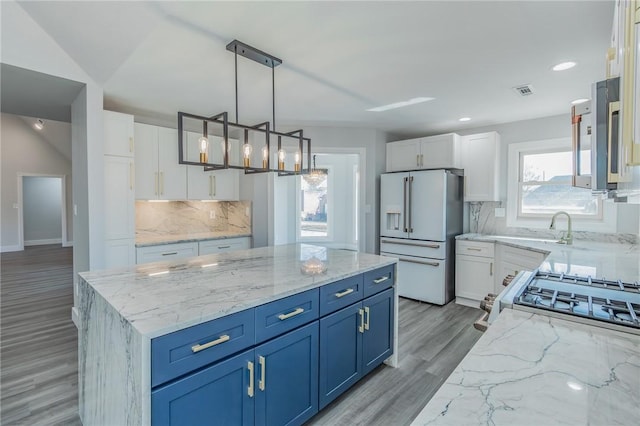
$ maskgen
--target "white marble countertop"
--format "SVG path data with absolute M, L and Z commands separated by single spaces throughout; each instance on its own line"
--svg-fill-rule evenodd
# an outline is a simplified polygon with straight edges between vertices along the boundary
M 133 267 L 80 273 L 80 277 L 85 281 L 142 335 L 151 338 L 253 307 L 359 273 L 396 263 L 397 259 L 369 254 L 302 244 L 290 244 L 202 256 L 169 262 L 156 262 L 138 265 Z M 309 276 L 301 271 L 304 262 L 313 257 L 322 260 L 327 267 L 326 273 Z
M 637 424 L 640 417 L 640 336 L 530 313 L 505 309 L 458 366 L 411 425 L 468 425 L 472 424 L 519 425 L 587 425 Z
M 218 232 L 189 233 L 175 234 L 167 234 L 163 235 L 153 234 L 137 234 L 135 246 L 140 247 L 151 246 L 163 244 L 179 243 L 194 242 L 210 240 L 245 237 L 249 237 L 253 234 L 245 232 L 222 231 Z
M 588 276 L 613 280 L 619 279 L 624 281 L 633 282 L 640 280 L 640 246 L 623 242 L 615 243 L 594 242 L 583 240 L 574 240 L 573 245 L 563 245 L 551 240 L 476 234 L 464 234 L 457 237 L 457 239 L 489 242 L 493 242 L 508 246 L 526 249 L 546 254 L 546 258 L 539 268 L 542 272 L 563 272 L 571 275 Z

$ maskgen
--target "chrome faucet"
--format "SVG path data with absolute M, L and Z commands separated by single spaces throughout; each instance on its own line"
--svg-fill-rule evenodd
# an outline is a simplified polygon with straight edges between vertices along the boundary
M 557 243 L 571 245 L 573 241 L 572 229 L 571 216 L 567 212 L 563 211 L 558 211 L 552 216 L 551 223 L 549 229 L 555 229 L 555 220 L 558 215 L 566 215 L 568 222 L 568 229 L 566 235 L 561 236 L 560 240 L 557 241 Z

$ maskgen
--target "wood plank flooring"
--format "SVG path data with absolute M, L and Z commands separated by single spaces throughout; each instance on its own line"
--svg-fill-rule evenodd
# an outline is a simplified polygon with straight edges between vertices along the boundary
M 77 394 L 77 331 L 70 318 L 72 302 L 72 249 L 55 246 L 37 246 L 28 248 L 23 252 L 1 254 L 1 319 L 0 357 L 1 365 L 0 388 L 0 425 L 79 425 Z M 307 425 L 395 425 L 405 425 L 411 422 L 481 335 L 472 325 L 482 311 L 450 303 L 442 307 L 400 298 L 399 339 L 400 368 L 395 369 L 384 365 L 379 367 L 309 421 Z
M 72 263 L 72 248 L 65 248 L 56 245 L 27 247 L 24 252 L 2 253 L 1 260 L 0 320 L 1 324 L 0 351 L 1 372 L 0 377 L 0 425 L 28 425 L 79 424 L 77 397 L 77 332 L 70 315 L 73 302 Z

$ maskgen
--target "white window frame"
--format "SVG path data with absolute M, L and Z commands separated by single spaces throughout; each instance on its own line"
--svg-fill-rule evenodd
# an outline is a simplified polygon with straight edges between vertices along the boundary
M 545 140 L 508 144 L 508 170 L 507 193 L 507 227 L 520 227 L 548 229 L 552 214 L 521 214 L 521 195 L 522 183 L 520 179 L 522 163 L 522 154 L 529 154 L 571 150 L 571 138 L 558 138 Z M 605 203 L 599 198 L 598 215 L 594 216 L 572 215 L 573 231 L 616 232 L 617 213 L 612 203 Z

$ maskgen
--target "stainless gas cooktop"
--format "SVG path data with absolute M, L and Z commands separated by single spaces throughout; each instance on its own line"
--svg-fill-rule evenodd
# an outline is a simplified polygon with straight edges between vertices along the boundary
M 553 273 L 543 273 L 536 271 L 535 275 L 531 274 L 517 292 L 513 300 L 513 308 L 538 313 L 542 310 L 549 315 L 570 320 L 575 320 L 631 333 L 640 334 L 640 286 L 638 282 L 633 283 L 580 277 Z

